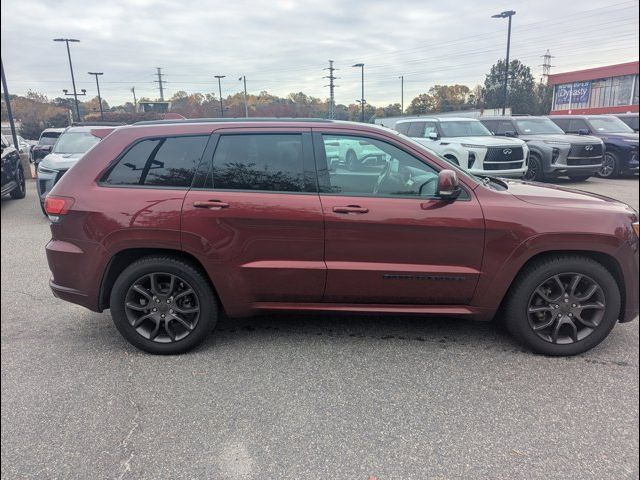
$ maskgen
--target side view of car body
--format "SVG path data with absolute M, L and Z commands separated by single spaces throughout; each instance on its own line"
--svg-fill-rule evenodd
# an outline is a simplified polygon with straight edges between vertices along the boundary
M 1 158 L 1 196 L 9 195 L 15 199 L 20 199 L 25 197 L 26 193 L 25 177 L 19 153 L 3 134 L 1 137 L 1 147 L 2 151 Z
M 604 143 L 598 137 L 565 134 L 559 127 L 546 117 L 520 116 L 513 117 L 483 117 L 479 119 L 494 135 L 512 137 L 516 137 L 527 142 L 530 152 L 529 166 L 525 179 L 538 181 L 561 176 L 566 176 L 575 181 L 583 181 L 594 175 L 601 169 L 604 151 Z
M 45 156 L 49 154 L 53 146 L 61 134 L 66 129 L 62 128 L 48 128 L 42 131 L 36 145 L 32 146 L 30 154 L 31 156 L 31 162 L 35 164 L 36 170 L 39 163 Z
M 97 126 L 73 126 L 65 129 L 60 135 L 53 146 L 50 153 L 44 157 L 38 165 L 37 176 L 38 176 L 37 189 L 40 200 L 41 206 L 44 207 L 44 199 L 53 186 L 85 153 L 105 136 L 113 130 L 113 128 L 101 128 Z
M 613 178 L 623 174 L 637 173 L 639 169 L 639 138 L 638 133 L 634 131 L 620 119 L 612 115 L 555 115 L 548 117 L 561 128 L 565 133 L 596 136 L 602 139 L 605 145 L 605 152 L 602 166 L 598 173 L 601 178 Z
M 116 129 L 82 157 L 52 189 L 44 205 L 51 222 L 52 238 L 45 248 L 52 275 L 50 284 L 55 296 L 97 311 L 109 308 L 118 330 L 134 345 L 152 353 L 180 353 L 201 343 L 215 324 L 220 309 L 232 318 L 273 311 L 367 312 L 448 316 L 490 320 L 500 308 L 510 331 L 533 351 L 556 355 L 576 354 L 599 344 L 618 321 L 631 321 L 638 314 L 638 214 L 625 204 L 600 196 L 536 184 L 471 176 L 412 140 L 386 128 L 337 121 L 150 121 Z M 342 142 L 356 142 L 384 157 L 384 162 L 355 171 L 328 162 L 328 153 Z
M 418 117 L 420 118 L 398 120 L 395 125 L 396 130 L 433 150 L 451 162 L 474 174 L 481 174 L 513 178 L 521 178 L 526 174 L 529 151 L 525 142 L 516 138 L 494 137 L 480 121 L 470 118 L 444 117 Z

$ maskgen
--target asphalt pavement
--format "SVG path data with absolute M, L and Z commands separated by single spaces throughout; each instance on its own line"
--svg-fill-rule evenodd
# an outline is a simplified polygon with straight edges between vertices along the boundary
M 182 356 L 158 357 L 139 352 L 118 335 L 108 313 L 98 314 L 53 298 L 47 286 L 49 273 L 43 248 L 49 237 L 48 221 L 41 215 L 31 180 L 26 200 L 2 199 L 1 240 L 2 263 L 1 284 L 1 427 L 2 479 L 38 478 L 119 479 L 201 478 L 220 479 L 366 479 L 388 480 L 476 478 L 507 479 L 638 479 L 638 366 L 639 338 L 638 321 L 617 326 L 607 340 L 586 354 L 570 358 L 548 358 L 527 353 L 494 323 L 387 316 L 279 315 L 221 322 L 216 332 L 198 350 Z M 578 187 L 622 199 L 638 210 L 638 178 L 607 180 L 593 179 Z

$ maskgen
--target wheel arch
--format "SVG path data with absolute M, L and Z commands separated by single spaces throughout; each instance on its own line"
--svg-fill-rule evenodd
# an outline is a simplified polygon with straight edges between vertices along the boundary
M 220 307 L 223 308 L 218 292 L 214 284 L 207 271 L 199 260 L 191 254 L 181 250 L 157 248 L 131 248 L 121 250 L 114 254 L 108 262 L 103 274 L 100 289 L 98 307 L 100 311 L 109 308 L 109 300 L 112 288 L 119 275 L 132 263 L 143 258 L 153 256 L 168 256 L 182 261 L 188 263 L 199 271 L 209 283 Z

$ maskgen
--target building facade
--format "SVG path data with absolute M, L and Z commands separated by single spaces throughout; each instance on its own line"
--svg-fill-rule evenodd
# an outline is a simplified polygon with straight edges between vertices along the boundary
M 551 114 L 605 114 L 635 112 L 639 112 L 639 61 L 576 71 L 549 75 L 548 83 L 553 86 L 553 100 Z

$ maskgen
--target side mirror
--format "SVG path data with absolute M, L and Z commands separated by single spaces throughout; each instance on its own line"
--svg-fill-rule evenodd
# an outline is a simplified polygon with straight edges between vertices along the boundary
M 513 137 L 511 138 L 517 137 L 517 133 L 514 131 L 506 131 L 504 135 L 504 136 L 509 137 Z
M 438 177 L 437 196 L 443 199 L 454 199 L 458 197 L 461 191 L 461 190 L 456 172 L 452 170 L 444 169 L 439 172 Z
M 590 133 L 589 129 L 579 129 L 578 132 L 579 135 L 589 135 Z
M 427 137 L 428 138 L 431 140 L 438 140 L 439 138 L 439 137 L 438 133 L 434 132 L 430 132 Z

